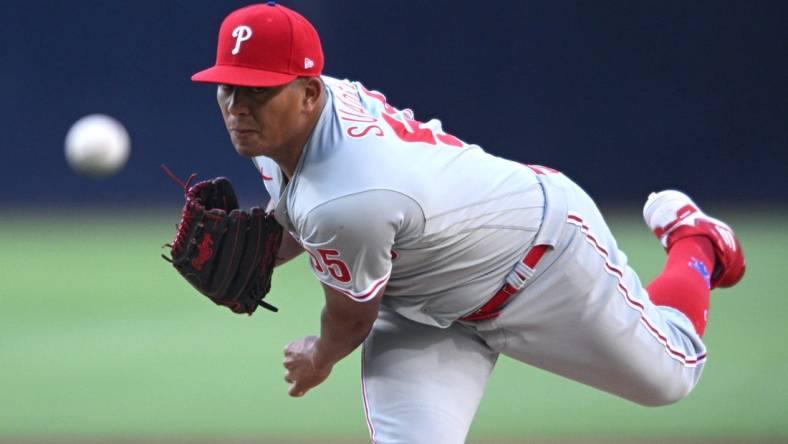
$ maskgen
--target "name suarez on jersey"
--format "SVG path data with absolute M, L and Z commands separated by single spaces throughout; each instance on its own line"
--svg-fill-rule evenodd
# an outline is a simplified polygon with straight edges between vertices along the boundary
M 362 103 L 359 96 L 359 91 L 356 86 L 348 81 L 341 81 L 332 79 L 326 83 L 329 83 L 335 93 L 335 97 L 337 101 L 337 110 L 339 114 L 339 118 L 343 121 L 343 128 L 348 136 L 355 138 L 363 138 L 371 134 L 380 137 L 384 136 L 384 130 L 380 125 L 380 119 L 369 113 Z
M 386 135 L 386 127 L 396 137 L 405 142 L 419 142 L 434 146 L 441 145 L 455 147 L 462 147 L 466 144 L 459 139 L 443 131 L 439 120 L 433 119 L 426 124 L 415 120 L 412 110 L 408 109 L 399 110 L 388 104 L 384 95 L 376 91 L 367 90 L 361 84 L 333 79 L 326 79 L 335 94 L 337 109 L 343 128 L 347 135 L 353 138 L 363 138 L 369 135 L 380 137 Z M 366 107 L 362 99 L 367 102 Z M 373 110 L 367 107 L 372 106 Z

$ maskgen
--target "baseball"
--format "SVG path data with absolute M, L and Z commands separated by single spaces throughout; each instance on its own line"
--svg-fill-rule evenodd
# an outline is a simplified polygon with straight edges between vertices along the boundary
M 130 139 L 127 131 L 119 121 L 109 116 L 101 114 L 91 114 L 81 118 L 72 125 L 65 138 L 65 154 L 67 162 L 78 174 L 92 178 L 105 177 L 113 174 L 123 167 L 129 157 L 130 149 Z

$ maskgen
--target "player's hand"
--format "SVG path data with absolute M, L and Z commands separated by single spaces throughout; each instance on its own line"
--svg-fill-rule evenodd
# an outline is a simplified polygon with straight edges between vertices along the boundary
M 331 370 L 331 366 L 324 368 L 315 367 L 314 358 L 317 343 L 319 338 L 315 336 L 308 336 L 289 343 L 284 349 L 284 360 L 283 364 L 286 370 L 284 380 L 291 385 L 287 393 L 294 397 L 301 397 L 309 390 L 323 382 L 329 375 Z

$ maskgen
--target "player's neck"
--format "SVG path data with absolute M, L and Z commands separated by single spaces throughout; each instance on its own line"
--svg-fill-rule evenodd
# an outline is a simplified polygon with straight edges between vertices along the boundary
M 305 131 L 300 131 L 298 136 L 294 138 L 289 148 L 283 151 L 282 155 L 274 159 L 282 171 L 288 179 L 292 178 L 294 174 L 304 150 L 305 146 L 313 132 L 322 113 L 327 99 L 324 91 L 321 96 L 320 103 L 307 118 L 303 127 Z
M 303 151 L 303 144 L 299 145 L 294 145 L 293 148 L 285 151 L 284 155 L 273 157 L 273 159 L 284 173 L 288 180 L 292 178 L 299 161 L 301 154 Z

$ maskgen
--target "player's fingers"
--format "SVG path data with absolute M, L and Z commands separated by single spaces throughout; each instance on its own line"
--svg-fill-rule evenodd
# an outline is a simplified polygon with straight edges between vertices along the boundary
M 303 340 L 297 340 L 289 343 L 284 346 L 282 350 L 284 355 L 287 356 L 298 353 L 303 350 Z
M 300 384 L 296 382 L 290 388 L 288 392 L 288 394 L 292 397 L 303 397 L 307 390 L 302 388 Z
M 283 365 L 286 369 L 291 370 L 293 370 L 297 365 L 296 361 L 294 359 L 290 358 L 285 358 L 283 361 Z
M 300 397 L 304 395 L 308 391 L 310 387 L 306 386 L 303 381 L 296 380 L 292 384 L 288 391 L 288 394 L 293 397 Z
M 298 352 L 299 349 L 297 341 L 293 341 L 285 345 L 282 350 L 284 355 L 286 356 L 291 355 Z

